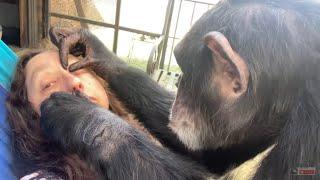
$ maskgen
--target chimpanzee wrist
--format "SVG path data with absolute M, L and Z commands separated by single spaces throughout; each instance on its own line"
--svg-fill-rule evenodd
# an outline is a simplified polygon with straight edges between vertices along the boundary
M 74 147 L 68 147 L 76 151 L 80 151 L 81 154 L 86 154 L 90 153 L 94 148 L 96 153 L 97 152 L 105 150 L 104 154 L 111 152 L 110 149 L 116 148 L 125 142 L 128 138 L 127 132 L 130 132 L 133 128 L 120 118 L 111 112 L 103 108 L 99 107 L 95 107 L 90 113 L 87 112 L 81 120 L 74 121 L 74 124 L 70 130 L 70 135 L 69 140 L 65 141 L 70 143 L 68 144 Z
M 107 81 L 109 81 L 110 77 L 116 77 L 126 71 L 127 71 L 128 67 L 129 67 L 126 63 L 121 61 L 117 62 L 109 62 L 109 61 L 105 59 L 101 59 L 103 60 L 96 61 L 93 66 L 91 66 L 92 71 L 93 71 L 100 77 Z

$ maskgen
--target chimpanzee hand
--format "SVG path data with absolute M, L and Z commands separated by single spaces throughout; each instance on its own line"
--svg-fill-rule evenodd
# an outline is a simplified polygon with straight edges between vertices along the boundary
M 208 175 L 203 169 L 192 162 L 161 147 L 154 144 L 148 137 L 129 125 L 119 117 L 110 112 L 110 111 L 92 103 L 87 99 L 78 95 L 76 96 L 66 93 L 54 93 L 46 100 L 41 104 L 41 115 L 40 120 L 41 126 L 47 137 L 61 146 L 66 153 L 76 153 L 98 172 L 102 179 L 161 179 L 170 180 L 177 179 L 181 180 L 196 179 L 203 179 Z
M 78 64 L 72 64 L 69 68 L 69 72 L 84 67 L 89 67 L 100 77 L 108 83 L 108 87 L 131 112 L 134 112 L 136 117 L 141 122 L 160 140 L 162 144 L 176 151 L 181 151 L 184 155 L 186 152 L 185 147 L 173 132 L 167 125 L 169 121 L 170 108 L 174 100 L 174 96 L 158 84 L 144 72 L 138 69 L 128 66 L 119 58 L 107 49 L 96 37 L 86 30 L 72 30 L 52 28 L 50 31 L 51 41 L 59 47 L 60 51 L 60 59 L 65 67 L 69 66 L 66 58 L 68 53 L 72 54 L 76 56 L 81 55 L 85 57 L 84 60 L 80 60 Z
M 117 68 L 126 66 L 125 62 L 118 59 L 112 52 L 107 49 L 101 41 L 88 30 L 84 29 L 70 30 L 63 29 L 51 28 L 49 33 L 52 41 L 59 49 L 61 65 L 66 69 L 68 68 L 68 53 L 72 54 L 76 56 L 83 55 L 84 59 L 73 64 L 69 66 L 69 71 L 71 72 L 75 71 L 84 67 L 88 67 L 92 68 L 96 72 L 102 72 L 98 69 L 102 67 L 104 68 L 108 68 L 108 71 L 112 72 L 117 70 Z
M 128 125 L 115 115 L 108 110 L 90 102 L 84 95 L 77 93 L 75 95 L 59 92 L 51 95 L 50 98 L 44 101 L 41 106 L 41 111 L 40 124 L 46 136 L 51 140 L 60 144 L 63 148 L 69 152 L 76 152 L 85 153 L 85 152 L 89 146 L 93 147 L 99 143 L 99 138 L 103 132 L 103 135 L 108 139 L 109 132 L 105 132 L 105 129 L 110 129 L 110 133 L 119 132 L 117 128 L 120 126 L 126 127 Z M 115 132 L 113 128 L 117 129 Z

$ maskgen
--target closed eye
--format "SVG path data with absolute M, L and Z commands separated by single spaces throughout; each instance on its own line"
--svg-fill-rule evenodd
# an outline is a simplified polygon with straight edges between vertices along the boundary
M 50 81 L 52 82 L 45 83 L 45 84 L 42 89 L 42 91 L 44 91 L 49 90 L 52 86 L 53 88 L 53 85 L 57 82 L 55 81 Z

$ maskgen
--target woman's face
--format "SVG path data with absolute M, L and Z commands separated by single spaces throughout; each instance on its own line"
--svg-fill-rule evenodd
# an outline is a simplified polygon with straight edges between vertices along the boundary
M 104 87 L 98 77 L 86 69 L 82 69 L 72 73 L 64 69 L 61 65 L 59 60 L 59 56 L 57 51 L 47 51 L 39 54 L 30 59 L 26 66 L 26 81 L 27 93 L 28 99 L 37 113 L 40 114 L 40 107 L 41 103 L 53 93 L 56 92 L 71 92 L 77 90 L 87 95 L 92 102 L 101 105 L 102 107 L 109 108 L 109 104 L 108 97 L 104 88 Z M 71 55 L 68 60 L 70 65 L 71 64 L 79 60 Z

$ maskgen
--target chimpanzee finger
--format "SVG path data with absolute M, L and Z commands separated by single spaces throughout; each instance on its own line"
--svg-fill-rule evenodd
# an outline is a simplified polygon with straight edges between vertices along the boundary
M 68 55 L 72 49 L 76 46 L 77 43 L 81 42 L 81 38 L 80 34 L 76 32 L 77 33 L 72 34 L 69 36 L 62 39 L 59 45 L 59 53 L 61 65 L 62 65 L 64 69 L 67 69 L 68 67 Z
M 53 44 L 58 47 L 61 40 L 62 39 L 74 33 L 76 31 L 73 31 L 69 29 L 65 29 L 53 27 L 51 29 L 50 27 L 49 33 L 50 39 Z
M 84 59 L 74 63 L 69 66 L 69 71 L 72 72 L 76 71 L 80 69 L 89 67 L 93 65 L 93 61 L 91 60 L 87 57 L 84 58 Z

